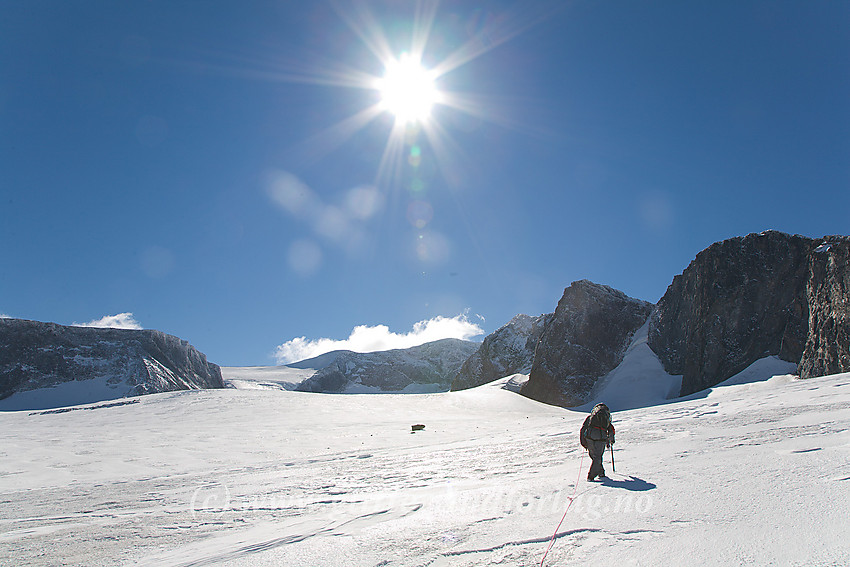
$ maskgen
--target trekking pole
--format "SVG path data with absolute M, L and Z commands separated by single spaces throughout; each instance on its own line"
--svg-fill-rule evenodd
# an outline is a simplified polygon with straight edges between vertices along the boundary
M 614 457 L 614 446 L 615 445 L 611 444 L 609 445 L 612 459 L 612 472 L 616 472 L 615 468 Z

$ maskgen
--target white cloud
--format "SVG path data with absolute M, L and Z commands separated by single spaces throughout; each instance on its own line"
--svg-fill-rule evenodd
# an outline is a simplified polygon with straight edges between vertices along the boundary
M 385 325 L 368 326 L 361 325 L 354 328 L 347 339 L 339 340 L 326 338 L 310 339 L 303 337 L 296 338 L 277 346 L 273 355 L 279 364 L 286 364 L 314 357 L 335 350 L 349 350 L 357 352 L 371 352 L 411 347 L 446 338 L 454 338 L 466 340 L 485 333 L 480 326 L 468 320 L 466 313 L 451 318 L 440 316 L 414 324 L 413 329 L 406 333 L 394 333 Z
M 122 329 L 134 329 L 138 330 L 143 328 L 139 322 L 134 319 L 133 314 L 128 312 L 105 316 L 100 319 L 93 320 L 87 323 L 74 323 L 74 326 L 85 327 L 115 328 Z

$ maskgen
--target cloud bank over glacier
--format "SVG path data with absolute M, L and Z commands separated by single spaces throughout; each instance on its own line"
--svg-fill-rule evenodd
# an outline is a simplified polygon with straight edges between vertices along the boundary
M 483 328 L 470 320 L 465 312 L 454 317 L 439 316 L 415 323 L 411 331 L 404 333 L 392 332 L 387 325 L 377 325 L 373 326 L 361 325 L 354 327 L 348 338 L 340 340 L 327 338 L 311 339 L 302 336 L 288 341 L 277 346 L 273 354 L 277 364 L 287 364 L 314 357 L 335 350 L 348 350 L 356 352 L 371 352 L 407 348 L 442 339 L 451 338 L 466 340 L 484 334 Z

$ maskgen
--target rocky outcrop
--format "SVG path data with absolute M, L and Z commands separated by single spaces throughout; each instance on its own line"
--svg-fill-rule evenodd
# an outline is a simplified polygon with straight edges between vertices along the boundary
M 808 302 L 808 330 L 806 343 L 798 367 L 798 374 L 803 378 L 846 372 L 850 372 L 850 237 L 825 237 L 810 255 L 808 277 L 806 284 L 806 298 Z
M 136 330 L 74 327 L 16 319 L 0 319 L 0 400 L 16 393 L 51 387 L 64 383 L 100 380 L 104 383 L 97 400 L 177 390 L 225 387 L 219 367 L 207 361 L 205 356 L 185 341 L 155 330 Z M 103 390 L 110 394 L 104 398 Z
M 675 277 L 653 315 L 649 333 L 649 345 L 658 356 L 668 373 L 683 375 L 681 394 L 686 395 L 715 385 L 740 372 L 759 359 L 773 355 L 790 362 L 798 363 L 801 376 L 820 375 L 843 367 L 839 361 L 847 359 L 847 290 L 846 237 L 830 237 L 832 244 L 822 245 L 824 241 L 772 231 L 717 242 L 698 254 L 681 275 Z
M 450 387 L 452 380 L 464 362 L 478 347 L 478 343 L 454 339 L 445 339 L 410 348 L 368 353 L 357 353 L 349 351 L 337 351 L 334 360 L 298 386 L 299 391 L 332 393 L 347 392 L 368 392 L 372 391 L 389 392 L 447 391 Z
M 622 360 L 633 333 L 645 323 L 652 309 L 652 304 L 632 298 L 610 287 L 582 280 L 574 283 L 566 289 L 554 313 L 545 326 L 534 356 L 528 382 L 522 388 L 521 393 L 531 398 L 555 405 L 574 406 L 584 403 L 596 381 L 616 367 Z
M 510 322 L 486 337 L 477 351 L 465 361 L 452 383 L 451 390 L 462 390 L 478 386 L 506 376 L 518 373 L 528 374 L 531 370 L 535 348 L 542 334 L 546 322 L 552 314 L 533 317 L 521 314 L 514 317 Z

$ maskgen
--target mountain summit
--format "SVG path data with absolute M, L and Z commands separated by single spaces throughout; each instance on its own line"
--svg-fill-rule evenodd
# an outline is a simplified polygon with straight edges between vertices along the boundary
M 56 324 L 16 319 L 0 319 L 0 409 L 39 409 L 81 404 L 138 395 L 168 391 L 224 387 L 220 367 L 207 361 L 206 356 L 187 342 L 159 331 L 65 326 Z
M 453 389 L 463 389 L 518 372 L 529 372 L 529 379 L 520 392 L 534 399 L 555 405 L 576 406 L 589 402 L 601 380 L 624 360 L 624 356 L 637 330 L 649 321 L 641 342 L 651 349 L 643 354 L 659 359 L 665 390 L 671 377 L 681 377 L 681 385 L 673 395 L 687 395 L 716 385 L 740 373 L 767 356 L 797 365 L 797 373 L 804 378 L 850 371 L 850 236 L 832 236 L 816 239 L 774 231 L 767 231 L 720 241 L 701 251 L 685 270 L 675 278 L 657 305 L 631 298 L 607 286 L 581 279 L 566 289 L 554 313 L 536 318 L 521 315 L 486 338 L 455 379 Z M 531 361 L 529 371 L 522 368 Z

